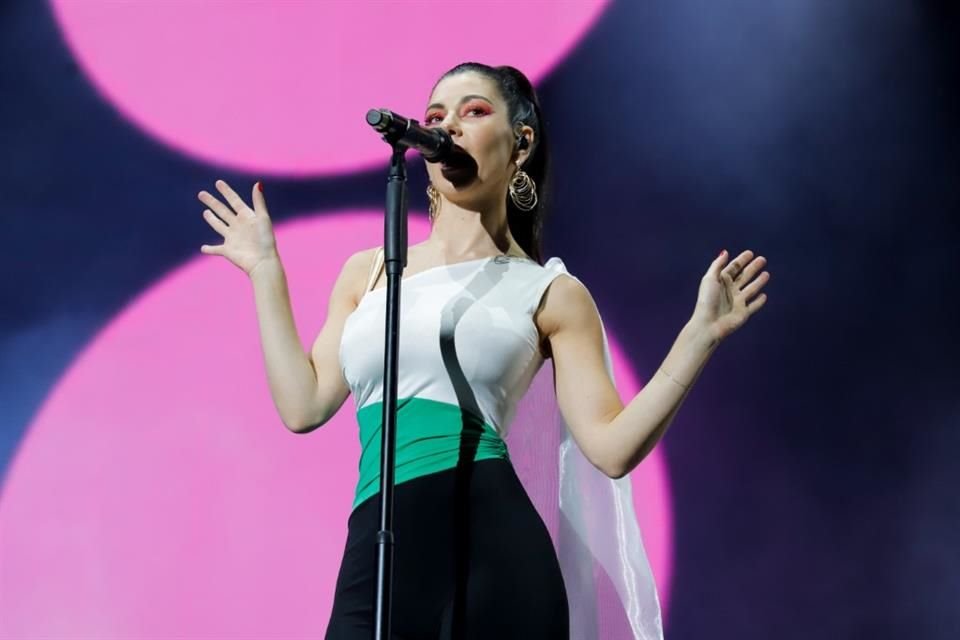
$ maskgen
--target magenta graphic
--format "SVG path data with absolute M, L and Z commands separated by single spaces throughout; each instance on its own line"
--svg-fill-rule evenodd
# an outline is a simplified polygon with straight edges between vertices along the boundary
M 388 157 L 378 136 L 372 135 L 364 118 L 368 109 L 385 107 L 421 121 L 434 82 L 448 68 L 467 60 L 516 66 L 536 83 L 561 61 L 602 12 L 607 1 L 464 3 L 455 10 L 441 1 L 366 2 L 341 1 L 303 2 L 80 2 L 52 0 L 53 10 L 68 47 L 95 89 L 128 120 L 150 136 L 181 153 L 218 166 L 265 175 L 303 176 L 346 172 L 385 163 Z

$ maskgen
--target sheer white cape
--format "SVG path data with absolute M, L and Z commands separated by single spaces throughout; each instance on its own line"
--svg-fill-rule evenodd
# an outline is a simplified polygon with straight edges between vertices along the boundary
M 522 483 L 549 530 L 559 559 L 569 600 L 571 640 L 659 640 L 663 638 L 660 608 L 655 582 L 646 555 L 634 510 L 629 475 L 619 479 L 609 478 L 589 462 L 573 439 L 557 405 L 553 382 L 553 359 L 546 360 L 518 406 L 506 438 L 510 458 Z M 607 370 L 613 380 L 612 363 L 606 333 L 603 328 L 604 356 Z M 543 266 L 571 276 L 560 259 L 554 256 Z

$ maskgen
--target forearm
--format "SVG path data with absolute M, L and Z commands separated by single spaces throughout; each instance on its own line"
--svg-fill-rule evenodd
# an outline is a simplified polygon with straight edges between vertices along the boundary
M 291 431 L 299 428 L 302 414 L 315 394 L 317 384 L 315 372 L 303 347 L 296 330 L 285 273 L 280 258 L 276 257 L 259 264 L 253 269 L 250 279 L 253 287 L 262 348 L 270 392 L 282 421 Z
M 681 331 L 660 367 L 643 388 L 608 425 L 608 450 L 616 452 L 618 475 L 625 475 L 634 469 L 652 450 L 666 432 L 693 385 L 719 343 L 713 339 L 699 325 L 688 322 Z

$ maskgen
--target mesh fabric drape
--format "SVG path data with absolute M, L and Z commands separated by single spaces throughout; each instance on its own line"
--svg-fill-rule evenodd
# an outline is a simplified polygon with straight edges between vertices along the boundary
M 646 556 L 634 511 L 630 478 L 611 479 L 591 464 L 574 441 L 557 405 L 553 382 L 553 359 L 545 362 L 518 406 L 506 438 L 509 454 L 522 483 L 549 530 L 559 557 L 570 604 L 571 640 L 660 640 L 663 636 L 659 601 L 651 569 Z M 571 276 L 560 259 L 554 256 L 543 266 Z M 604 328 L 603 340 L 605 362 L 609 375 L 613 378 L 612 361 Z

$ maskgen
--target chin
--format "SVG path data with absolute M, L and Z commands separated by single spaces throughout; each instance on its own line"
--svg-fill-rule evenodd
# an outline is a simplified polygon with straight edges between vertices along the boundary
M 475 176 L 461 179 L 453 180 L 443 177 L 437 184 L 442 194 L 446 196 L 447 194 L 454 195 L 472 194 L 479 190 L 482 185 L 481 181 Z
M 457 192 L 461 193 L 468 190 L 473 190 L 483 186 L 485 182 L 476 170 L 462 170 L 442 168 L 437 172 L 435 184 L 444 191 Z

